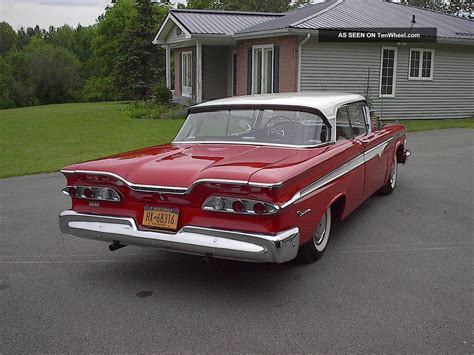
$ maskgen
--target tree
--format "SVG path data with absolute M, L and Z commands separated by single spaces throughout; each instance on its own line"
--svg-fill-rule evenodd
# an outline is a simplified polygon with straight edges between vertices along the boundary
M 45 43 L 39 40 L 34 40 L 25 48 L 24 61 L 26 68 L 26 72 L 33 88 L 35 97 L 40 104 L 46 104 L 67 102 L 77 100 L 79 95 L 79 90 L 82 85 L 82 79 L 80 76 L 80 63 L 71 52 L 63 48 L 58 48 Z
M 461 17 L 472 18 L 474 12 L 472 2 L 472 0 L 451 0 L 453 1 L 445 0 L 402 0 L 402 3 L 410 5 L 433 10 Z
M 157 31 L 157 24 L 161 23 L 165 15 L 168 11 L 168 7 L 163 5 L 157 4 L 153 5 L 150 0 L 136 0 L 136 15 L 132 20 L 131 25 L 124 32 L 120 39 L 116 61 L 113 73 L 115 83 L 118 90 L 124 99 L 144 99 L 151 95 L 151 89 L 163 76 L 163 50 L 152 43 L 154 37 Z
M 448 1 L 446 5 L 445 6 L 444 12 L 457 16 L 462 17 L 470 18 L 474 18 L 474 10 L 472 0 L 455 0 L 453 1 Z
M 190 0 L 187 4 L 186 8 L 199 9 L 216 9 L 236 11 L 246 11 L 269 12 L 284 12 L 290 10 L 292 7 L 292 0 Z M 303 3 L 306 3 L 310 0 L 302 0 Z
M 0 55 L 7 53 L 11 48 L 18 45 L 19 43 L 19 39 L 17 34 L 9 24 L 5 22 L 0 22 Z
M 28 74 L 25 53 L 14 48 L 7 53 L 4 57 L 0 57 L 0 108 L 10 108 L 24 106 L 34 105 L 38 103 L 35 94 L 33 84 Z
M 117 0 L 114 6 L 107 7 L 104 14 L 99 17 L 97 27 L 97 32 L 95 37 L 92 42 L 93 53 L 95 60 L 95 71 L 93 74 L 98 77 L 103 77 L 110 76 L 114 68 L 120 45 L 120 39 L 127 29 L 130 28 L 133 21 L 137 14 L 134 0 Z

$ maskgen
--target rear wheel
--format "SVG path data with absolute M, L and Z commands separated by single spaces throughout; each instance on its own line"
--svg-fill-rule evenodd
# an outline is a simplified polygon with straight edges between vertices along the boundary
M 390 174 L 388 179 L 386 183 L 382 188 L 380 191 L 381 194 L 386 195 L 390 195 L 394 190 L 396 186 L 398 174 L 398 163 L 397 156 L 395 153 L 394 158 L 391 167 Z
M 328 241 L 330 233 L 331 227 L 331 208 L 328 208 L 322 217 L 313 233 L 312 238 L 309 242 L 300 247 L 298 255 L 298 261 L 305 263 L 310 263 L 315 261 L 321 257 L 326 248 Z

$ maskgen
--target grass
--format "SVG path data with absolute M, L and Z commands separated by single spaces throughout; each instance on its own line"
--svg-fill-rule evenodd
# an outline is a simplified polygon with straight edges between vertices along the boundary
M 0 178 L 37 173 L 57 171 L 64 166 L 73 163 L 97 158 L 139 148 L 168 142 L 172 140 L 183 123 L 182 119 L 164 120 L 142 120 L 127 118 L 122 111 L 130 104 L 124 103 L 108 102 L 110 103 L 91 103 L 51 105 L 4 110 L 0 110 Z
M 474 118 L 468 118 L 464 119 L 457 119 L 435 120 L 401 120 L 397 122 L 404 125 L 407 127 L 407 131 L 411 132 L 432 130 L 454 128 L 474 128 Z M 389 121 L 383 121 L 386 122 L 391 122 Z

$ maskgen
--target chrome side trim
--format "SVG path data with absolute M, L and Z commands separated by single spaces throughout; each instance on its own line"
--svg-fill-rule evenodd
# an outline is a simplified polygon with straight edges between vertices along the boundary
M 374 158 L 378 156 L 380 159 L 387 145 L 395 138 L 392 137 L 352 159 L 304 188 L 298 192 L 289 200 L 282 205 L 281 208 L 285 208 L 306 196 L 318 190 L 327 185 Z
M 219 184 L 238 185 L 259 188 L 266 188 L 271 189 L 276 188 L 282 185 L 282 182 L 274 183 L 255 183 L 242 180 L 212 179 L 202 179 L 195 181 L 189 188 L 183 187 L 164 186 L 154 185 L 142 185 L 133 183 L 114 173 L 101 171 L 75 170 L 61 170 L 61 173 L 66 174 L 86 174 L 108 176 L 113 177 L 121 181 L 131 188 L 132 190 L 140 192 L 159 193 L 176 194 L 183 195 L 188 194 L 198 185 L 208 183 Z
M 288 261 L 296 257 L 299 245 L 299 229 L 295 227 L 273 235 L 224 230 L 193 226 L 186 226 L 175 233 L 166 233 L 159 230 L 155 231 L 139 230 L 133 218 L 117 217 L 84 214 L 69 210 L 64 210 L 59 217 L 59 225 L 62 232 L 68 234 L 84 238 L 109 242 L 117 242 L 127 245 L 138 245 L 158 248 L 170 251 L 229 259 L 257 262 L 271 262 L 280 263 Z
M 281 206 L 282 209 L 287 207 L 292 204 L 306 196 L 323 187 L 346 174 L 356 168 L 365 163 L 364 157 L 363 153 L 355 158 L 337 168 L 330 173 L 322 177 L 309 185 L 298 192 L 288 201 Z

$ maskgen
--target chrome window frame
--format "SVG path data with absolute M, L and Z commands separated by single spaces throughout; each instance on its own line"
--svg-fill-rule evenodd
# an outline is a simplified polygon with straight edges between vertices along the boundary
M 336 107 L 334 119 L 334 128 L 333 126 L 334 131 L 333 136 L 334 134 L 334 139 L 336 139 L 336 135 L 337 117 L 337 113 L 341 108 L 346 107 L 351 104 L 360 103 L 364 104 L 363 105 L 364 117 L 365 123 L 367 130 L 365 134 L 362 136 L 368 135 L 371 131 L 371 125 L 370 114 L 367 100 L 358 100 L 356 101 L 348 102 L 341 104 Z M 356 139 L 357 138 L 353 136 L 352 140 Z M 348 116 L 349 121 L 350 121 L 350 117 Z

